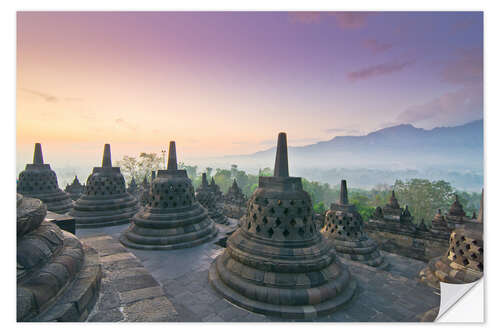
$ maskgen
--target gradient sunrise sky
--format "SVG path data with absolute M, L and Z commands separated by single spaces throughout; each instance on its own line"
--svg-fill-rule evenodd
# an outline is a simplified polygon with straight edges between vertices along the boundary
M 99 164 L 104 143 L 111 143 L 113 160 L 143 152 L 159 152 L 167 147 L 170 140 L 176 140 L 179 159 L 184 161 L 211 156 L 252 153 L 275 145 L 277 132 L 287 131 L 289 145 L 304 145 L 342 135 L 360 135 L 388 126 L 405 123 L 424 128 L 459 125 L 483 117 L 483 13 L 451 12 L 418 13 L 378 12 L 361 13 L 333 12 L 296 13 L 276 12 L 19 12 L 17 18 L 17 162 L 18 169 L 31 162 L 35 142 L 42 142 L 46 162 L 53 164 L 76 165 L 80 163 Z

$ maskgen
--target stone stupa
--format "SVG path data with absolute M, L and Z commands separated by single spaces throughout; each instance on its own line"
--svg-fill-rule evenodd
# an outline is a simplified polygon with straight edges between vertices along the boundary
M 210 189 L 207 180 L 206 173 L 202 173 L 202 182 L 200 186 L 196 192 L 196 200 L 204 207 L 208 210 L 209 217 L 217 224 L 223 224 L 228 225 L 229 221 L 227 217 L 223 214 L 222 208 L 217 205 L 215 193 Z
M 217 205 L 218 204 L 222 203 L 223 199 L 223 194 L 219 187 L 215 182 L 214 177 L 211 177 L 211 181 L 209 185 L 208 185 L 210 190 L 213 192 L 216 200 Z
M 139 194 L 139 187 L 136 182 L 134 177 L 132 177 L 131 181 L 129 184 L 127 188 L 127 192 L 133 196 L 137 199 Z
M 210 265 L 209 280 L 212 286 L 230 302 L 251 311 L 268 315 L 286 318 L 310 319 L 333 312 L 351 299 L 356 288 L 356 283 L 352 278 L 348 269 L 336 257 L 335 252 L 322 236 L 314 223 L 311 197 L 302 188 L 301 177 L 289 177 L 287 152 L 286 133 L 279 133 L 274 175 L 270 177 L 259 177 L 259 185 L 249 200 L 247 213 L 241 220 L 241 226 L 227 239 L 227 249 Z
M 170 141 L 167 170 L 158 170 L 157 175 L 151 185 L 149 200 L 144 207 L 133 217 L 131 225 L 120 236 L 121 243 L 130 248 L 153 250 L 169 250 L 196 246 L 212 239 L 217 235 L 217 228 L 208 215 L 208 211 L 195 199 L 195 193 L 191 182 L 185 170 L 177 170 L 177 163 L 175 141 Z
M 325 237 L 331 242 L 338 255 L 350 260 L 361 262 L 368 265 L 383 268 L 388 265 L 380 253 L 377 243 L 366 235 L 363 229 L 363 220 L 353 204 L 349 204 L 346 180 L 341 180 L 340 198 L 338 203 L 332 203 L 330 209 L 326 212 L 324 228 L 321 231 Z
M 150 184 L 147 179 L 147 176 L 145 175 L 139 189 L 138 195 L 138 199 L 140 206 L 145 206 L 149 200 L 149 196 Z
M 238 219 L 242 217 L 246 212 L 246 203 L 247 201 L 245 196 L 242 191 L 238 186 L 236 179 L 233 179 L 232 185 L 224 196 L 224 213 L 227 217 Z
M 50 164 L 44 164 L 41 144 L 36 142 L 34 153 L 33 164 L 27 164 L 25 170 L 19 174 L 19 180 L 17 184 L 17 193 L 30 197 L 42 200 L 47 206 L 47 210 L 60 214 L 65 214 L 72 208 L 73 203 L 69 195 L 59 188 L 56 173 L 51 169 Z
M 442 256 L 432 259 L 424 269 L 420 273 L 420 280 L 435 288 L 440 288 L 440 282 L 455 284 L 460 284 L 471 283 L 480 279 L 483 275 L 483 226 L 482 219 L 478 220 L 465 220 L 450 233 L 448 251 Z M 482 212 L 483 201 L 481 199 L 481 210 Z
M 101 275 L 101 268 L 97 252 L 93 249 L 82 244 L 79 239 L 70 233 L 62 230 L 53 223 L 44 220 L 47 212 L 46 206 L 39 199 L 24 197 L 17 193 L 17 321 L 85 321 L 95 304 L 99 294 Z
M 138 204 L 136 199 L 126 191 L 126 186 L 124 178 L 120 171 L 120 167 L 112 167 L 110 145 L 105 143 L 102 163 L 102 167 L 94 167 L 92 173 L 87 179 L 84 193 L 75 203 L 74 208 L 68 213 L 75 218 L 77 228 L 90 228 L 108 226 L 129 223 L 131 217 L 138 211 Z
M 84 190 L 84 186 L 80 183 L 77 176 L 75 174 L 75 177 L 72 183 L 67 185 L 65 188 L 65 192 L 69 194 L 72 200 L 76 201 L 82 194 Z

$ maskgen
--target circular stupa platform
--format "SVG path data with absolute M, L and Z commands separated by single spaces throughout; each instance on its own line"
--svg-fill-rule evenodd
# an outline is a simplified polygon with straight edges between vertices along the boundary
M 36 142 L 34 154 L 33 164 L 27 164 L 25 170 L 19 174 L 19 180 L 17 184 L 17 192 L 25 196 L 39 199 L 47 205 L 47 209 L 58 214 L 66 214 L 73 206 L 73 202 L 68 194 L 59 188 L 56 173 L 51 169 L 50 164 L 44 164 L 41 144 Z
M 17 204 L 17 321 L 84 321 L 92 309 L 98 297 L 101 277 L 101 269 L 97 252 L 91 248 L 85 246 L 73 235 L 60 229 L 54 224 L 44 220 L 46 212 L 45 206 L 40 200 L 18 196 Z
M 129 223 L 131 218 L 139 209 L 137 201 L 132 195 L 127 192 L 124 178 L 120 171 L 120 167 L 112 167 L 111 158 L 110 145 L 105 144 L 102 167 L 94 167 L 92 174 L 88 177 L 84 191 L 84 193 L 75 203 L 69 214 L 75 218 L 77 228 L 93 228 L 117 225 Z
M 258 187 L 249 201 L 247 214 L 240 220 L 240 227 L 227 239 L 227 248 L 212 264 L 209 271 L 209 280 L 212 286 L 229 301 L 241 307 L 254 312 L 277 317 L 299 319 L 310 319 L 328 314 L 338 309 L 351 299 L 356 289 L 356 284 L 347 268 L 336 257 L 335 253 L 319 232 L 313 220 L 312 204 L 309 195 L 303 190 L 300 178 L 288 176 L 288 167 L 286 143 L 286 135 L 282 132 L 279 137 L 274 177 L 260 177 Z
M 192 184 L 185 170 L 177 170 L 175 142 L 170 143 L 168 170 L 158 170 L 157 175 L 151 184 L 147 203 L 133 218 L 130 227 L 121 234 L 120 239 L 121 243 L 130 248 L 150 250 L 169 250 L 182 248 L 193 247 L 213 239 L 217 233 L 217 229 L 208 215 L 208 211 L 196 200 Z

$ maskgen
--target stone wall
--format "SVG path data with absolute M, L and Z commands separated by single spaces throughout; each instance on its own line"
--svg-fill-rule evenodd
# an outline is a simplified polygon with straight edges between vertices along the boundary
M 440 255 L 448 249 L 448 239 L 428 231 L 416 231 L 412 233 L 407 232 L 383 229 L 380 226 L 376 227 L 372 225 L 374 221 L 370 220 L 369 223 L 365 223 L 365 232 L 368 236 L 377 241 L 381 249 L 390 252 L 405 256 L 411 258 L 423 261 L 429 261 L 430 259 Z

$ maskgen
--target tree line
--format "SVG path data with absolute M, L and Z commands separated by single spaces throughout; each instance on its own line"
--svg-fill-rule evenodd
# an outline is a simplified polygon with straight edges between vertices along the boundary
M 393 189 L 401 207 L 408 205 L 410 212 L 414 218 L 414 223 L 418 223 L 422 220 L 429 225 L 438 208 L 444 212 L 448 210 L 454 199 L 454 195 L 457 194 L 464 209 L 468 216 L 478 212 L 481 198 L 481 193 L 460 191 L 453 188 L 450 183 L 443 180 L 432 181 L 427 179 L 415 178 L 407 180 L 396 180 L 393 185 L 379 184 L 368 190 L 349 187 L 349 178 L 348 180 L 349 201 L 356 206 L 359 212 L 365 220 L 371 217 L 377 206 L 383 206 L 388 203 Z M 269 168 L 261 169 L 257 175 L 247 173 L 233 164 L 230 169 L 212 168 L 208 167 L 204 170 L 198 170 L 198 166 L 193 166 L 180 162 L 179 169 L 185 169 L 195 188 L 200 186 L 202 172 L 206 172 L 209 181 L 213 177 L 216 183 L 225 194 L 235 178 L 244 195 L 250 197 L 257 187 L 259 176 L 271 176 L 274 172 Z M 114 163 L 120 167 L 127 183 L 134 177 L 138 184 L 146 177 L 151 182 L 151 171 L 163 168 L 163 158 L 155 153 L 142 153 L 137 157 L 126 156 L 121 160 Z M 332 186 L 327 183 L 322 183 L 302 178 L 303 188 L 310 194 L 315 212 L 322 214 L 327 210 L 332 202 L 338 201 L 340 189 L 340 178 L 337 185 Z

